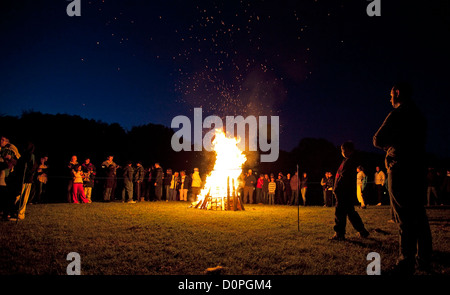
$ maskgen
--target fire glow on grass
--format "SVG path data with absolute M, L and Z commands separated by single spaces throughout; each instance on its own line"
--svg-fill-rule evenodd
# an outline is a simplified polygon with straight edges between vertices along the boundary
M 228 184 L 231 191 L 233 189 L 232 185 L 234 185 L 234 190 L 237 191 L 239 184 L 239 179 L 238 179 L 242 172 L 242 166 L 247 161 L 246 157 L 238 147 L 239 140 L 233 137 L 232 138 L 226 137 L 225 133 L 220 129 L 216 129 L 215 134 L 215 138 L 212 143 L 212 148 L 216 153 L 216 159 L 213 170 L 207 177 L 203 188 L 198 197 L 196 204 L 202 203 L 208 195 L 214 200 L 223 199 L 227 197 Z M 209 204 L 207 209 L 211 209 L 211 204 Z

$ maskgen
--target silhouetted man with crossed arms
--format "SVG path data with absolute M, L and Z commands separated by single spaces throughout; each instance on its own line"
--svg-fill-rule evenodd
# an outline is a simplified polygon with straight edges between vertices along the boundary
M 426 120 L 411 98 L 412 91 L 410 85 L 405 83 L 395 84 L 391 91 L 391 103 L 394 108 L 389 114 L 374 136 L 373 141 L 374 146 L 386 151 L 385 161 L 388 174 L 388 189 L 395 220 L 398 224 L 400 237 L 399 241 L 400 251 L 398 262 L 394 271 L 403 274 L 413 274 L 415 270 L 416 258 L 419 267 L 428 268 L 430 264 L 432 249 L 432 239 L 429 224 L 424 205 L 426 194 Z

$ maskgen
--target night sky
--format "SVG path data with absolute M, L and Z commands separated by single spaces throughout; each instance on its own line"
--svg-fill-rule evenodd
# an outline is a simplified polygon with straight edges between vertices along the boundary
M 204 115 L 280 116 L 280 148 L 289 152 L 305 137 L 324 138 L 338 145 L 347 140 L 353 140 L 358 148 L 367 151 L 377 151 L 372 145 L 372 137 L 391 109 L 389 93 L 394 81 L 407 80 L 414 86 L 414 98 L 429 120 L 428 151 L 443 156 L 450 156 L 449 149 L 448 113 L 450 108 L 447 86 L 449 82 L 449 1 L 381 1 L 381 17 L 369 17 L 365 9 L 370 2 L 365 0 L 339 1 L 308 0 L 302 1 L 96 1 L 81 0 L 81 16 L 69 17 L 65 12 L 70 0 L 41 1 L 7 0 L 0 3 L 0 114 L 18 116 L 24 111 L 35 110 L 43 113 L 79 115 L 84 118 L 119 124 L 128 130 L 135 126 L 151 123 L 170 126 L 172 119 L 179 114 L 193 118 L 193 108 L 202 107 Z

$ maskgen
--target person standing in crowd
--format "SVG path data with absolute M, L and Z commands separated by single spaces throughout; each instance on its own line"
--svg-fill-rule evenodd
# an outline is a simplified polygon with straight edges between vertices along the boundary
M 187 185 L 187 177 L 188 177 L 185 172 L 186 171 L 181 171 L 180 174 L 180 181 L 178 187 L 180 199 L 180 201 L 187 201 L 187 194 L 188 190 Z
M 275 204 L 284 204 L 284 189 L 285 191 L 284 185 L 283 176 L 280 172 L 276 181 L 276 193 Z
M 73 200 L 73 171 L 78 164 L 77 157 L 76 155 L 73 155 L 67 167 L 68 167 L 68 171 L 70 176 L 69 179 L 67 189 L 67 200 L 70 204 Z
M 432 205 L 432 196 L 433 194 L 434 203 L 437 205 L 444 205 L 441 201 L 437 191 L 438 183 L 438 176 L 436 172 L 435 168 L 430 167 L 428 168 L 427 179 L 427 205 L 430 206 Z
M 264 177 L 262 190 L 263 198 L 263 204 L 267 204 L 268 202 L 268 185 L 270 181 L 268 174 L 265 174 Z
M 200 194 L 202 185 L 202 181 L 199 173 L 199 169 L 198 168 L 194 168 L 194 171 L 192 175 L 192 186 L 191 184 L 193 202 L 197 201 L 197 196 Z
M 170 198 L 170 190 L 172 179 L 172 169 L 167 169 L 164 178 L 163 183 L 164 181 L 165 198 L 167 202 Z
M 299 181 L 298 174 L 296 171 L 295 173 L 292 177 L 290 183 L 292 193 L 289 205 L 293 205 L 297 206 L 299 203 Z
M 391 90 L 391 103 L 394 109 L 389 113 L 382 124 L 373 137 L 374 146 L 386 151 L 386 157 L 385 161 L 388 175 L 388 189 L 392 207 L 399 230 L 399 257 L 396 265 L 392 272 L 402 274 L 414 274 L 417 261 L 419 268 L 427 269 L 431 266 L 432 244 L 432 238 L 429 223 L 424 204 L 426 195 L 426 137 L 427 123 L 425 118 L 412 99 L 412 90 L 410 85 L 406 83 L 400 83 L 393 86 Z
M 276 189 L 276 184 L 275 179 L 272 175 L 271 180 L 268 185 L 268 200 L 267 204 L 272 205 L 274 204 L 274 201 Z
M 92 162 L 91 163 L 90 158 L 86 158 L 84 163 L 81 165 L 84 176 L 83 179 L 84 190 L 86 198 L 87 198 L 89 203 L 93 202 L 92 201 L 92 192 L 94 185 L 96 173 L 96 169 Z
M 40 158 L 40 162 L 37 168 L 36 172 L 37 176 L 36 175 L 35 185 L 36 189 L 34 197 L 30 200 L 30 203 L 38 204 L 39 203 L 44 202 L 45 198 L 47 182 L 48 182 L 48 170 L 49 168 L 47 162 L 49 157 L 45 156 Z
M 136 198 L 137 201 L 144 201 L 143 192 L 143 184 L 145 171 L 143 166 L 141 162 L 137 162 L 136 165 L 135 173 L 134 178 L 134 182 L 135 182 L 134 186 Z
M 106 179 L 104 184 L 103 201 L 108 202 L 116 200 L 112 194 L 113 187 L 115 186 L 116 176 L 116 165 L 115 165 L 111 163 L 110 165 L 105 168 L 105 177 Z
M 244 199 L 243 197 L 244 203 L 248 203 L 253 204 L 253 194 L 254 188 L 256 184 L 256 179 L 254 175 L 253 174 L 251 169 L 249 169 L 244 179 L 245 184 L 244 185 Z
M 107 202 L 116 200 L 115 199 L 114 190 L 116 186 L 117 179 L 117 175 L 116 175 L 118 167 L 119 167 L 113 160 L 113 156 L 111 155 L 107 157 L 107 158 L 101 165 L 102 170 L 106 176 L 106 179 L 103 194 L 103 200 Z
M 286 177 L 283 179 L 284 183 L 284 189 L 285 187 L 284 194 L 284 204 L 289 204 L 291 195 L 292 195 L 292 190 L 290 185 L 291 175 L 290 173 L 287 173 Z
M 333 202 L 333 187 L 334 183 L 331 172 L 327 171 L 325 174 L 325 177 L 321 179 L 321 185 L 323 189 L 324 207 L 331 207 Z
M 10 140 L 8 136 L 2 136 L 0 139 L 0 211 L 3 211 L 2 218 L 4 220 L 9 220 L 14 213 L 14 205 L 16 194 L 16 189 L 14 185 L 17 175 L 15 175 L 14 168 L 21 156 L 18 150 L 14 145 L 10 143 Z
M 149 201 L 154 201 L 155 199 L 155 193 L 155 169 L 154 165 L 153 165 L 146 169 L 145 184 L 146 189 L 145 192 L 145 199 Z
M 83 173 L 81 165 L 75 165 L 73 171 L 72 169 L 73 178 L 73 182 L 72 186 L 73 190 L 72 198 L 74 204 L 80 204 L 78 196 L 80 196 L 81 202 L 84 203 L 89 203 L 89 201 L 86 197 L 83 186 L 83 181 L 84 173 Z
M 170 196 L 169 200 L 172 201 L 177 201 L 177 193 L 178 185 L 180 180 L 179 179 L 179 174 L 178 172 L 174 172 L 172 176 L 171 184 L 170 185 Z
M 375 186 L 377 195 L 377 199 L 378 201 L 377 206 L 381 206 L 383 204 L 384 200 L 383 200 L 386 177 L 384 173 L 380 168 L 381 167 L 377 166 L 374 178 Z
M 341 151 L 344 158 L 337 171 L 334 186 L 334 194 L 336 199 L 335 216 L 335 224 L 334 228 L 335 234 L 329 239 L 334 240 L 345 240 L 346 228 L 346 223 L 347 217 L 352 225 L 362 238 L 368 237 L 369 233 L 366 229 L 359 214 L 356 212 L 354 207 L 356 199 L 356 169 L 358 165 L 356 157 L 354 145 L 352 142 L 346 142 L 341 145 Z
M 301 179 L 300 185 L 301 193 L 303 201 L 303 205 L 305 206 L 307 205 L 306 201 L 307 202 L 306 196 L 308 184 L 308 178 L 307 173 L 303 173 L 303 175 Z
M 364 172 L 364 170 L 362 166 L 358 166 L 356 169 L 357 174 L 356 177 L 357 181 L 356 184 L 357 198 L 359 202 L 362 209 L 366 209 L 366 205 L 364 199 L 364 190 L 367 183 L 367 177 Z
M 35 148 L 33 143 L 29 142 L 25 151 L 23 155 L 16 165 L 17 172 L 20 177 L 16 180 L 18 181 L 17 186 L 21 186 L 20 194 L 16 201 L 16 205 L 18 209 L 17 217 L 21 220 L 25 219 L 26 206 L 28 202 L 36 170 L 35 164 L 36 165 L 34 152 Z
M 264 175 L 262 174 L 260 174 L 260 176 L 257 181 L 256 188 L 256 203 L 261 204 L 263 203 L 262 199 L 263 189 L 264 179 Z
M 127 163 L 123 170 L 123 184 L 124 186 L 122 192 L 122 202 L 125 203 L 125 202 L 130 203 L 136 203 L 133 199 L 133 182 L 134 170 L 131 162 L 127 162 Z
M 159 163 L 155 163 L 154 168 L 155 166 L 155 175 L 154 182 L 155 196 L 157 201 L 161 201 L 163 193 L 163 181 L 164 175 L 163 170 L 160 165 Z

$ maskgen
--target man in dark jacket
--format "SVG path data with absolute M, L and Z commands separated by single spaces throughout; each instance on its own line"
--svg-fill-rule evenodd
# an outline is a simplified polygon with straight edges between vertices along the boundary
M 110 165 L 102 169 L 106 170 L 105 171 L 105 179 L 103 195 L 103 201 L 107 202 L 114 201 L 115 199 L 113 194 L 112 196 L 112 191 L 115 184 L 116 178 L 116 166 L 113 164 L 108 164 Z
M 127 162 L 127 165 L 125 166 L 123 170 L 124 186 L 122 193 L 122 201 L 125 202 L 126 200 L 126 195 L 128 196 L 127 201 L 127 203 L 136 203 L 133 199 L 133 184 L 134 170 L 131 162 Z
M 426 120 L 411 99 L 411 87 L 407 84 L 402 83 L 394 86 L 391 90 L 391 103 L 394 108 L 389 114 L 373 138 L 374 146 L 386 151 L 386 166 L 388 174 L 388 189 L 395 218 L 399 227 L 400 256 L 395 271 L 410 274 L 415 272 L 416 254 L 419 267 L 428 267 L 430 262 L 432 249 L 432 239 L 428 220 L 424 206 L 426 194 L 426 166 L 425 157 L 426 135 Z
M 285 204 L 289 205 L 292 192 L 291 185 L 290 187 L 291 174 L 289 173 L 285 176 L 287 177 L 283 179 L 284 183 L 285 190 L 284 192 L 284 196 Z
M 347 217 L 352 225 L 359 233 L 360 237 L 366 237 L 370 234 L 365 228 L 360 216 L 355 210 L 354 206 L 356 199 L 356 169 L 359 164 L 358 164 L 353 143 L 349 142 L 345 142 L 341 147 L 342 154 L 344 158 L 336 174 L 334 186 L 334 193 L 336 198 L 335 219 L 335 227 L 334 225 L 335 235 L 330 239 L 335 240 L 344 240 L 346 231 L 346 221 Z
M 256 183 L 256 179 L 251 169 L 249 169 L 248 172 L 245 177 L 244 194 L 244 203 L 248 203 L 253 204 L 253 193 Z
M 323 189 L 324 207 L 328 207 L 332 206 L 333 201 L 333 197 L 332 193 L 333 191 L 334 181 L 332 177 L 332 173 L 328 171 L 325 173 L 325 177 L 321 179 L 321 185 Z
M 263 204 L 267 204 L 268 202 L 268 185 L 270 181 L 269 176 L 268 174 L 264 174 L 264 176 L 262 190 L 263 201 L 262 202 Z
M 159 163 L 155 163 L 155 180 L 154 184 L 155 192 L 155 196 L 157 201 L 161 201 L 163 193 L 163 183 L 164 175 L 163 170 Z
M 299 203 L 299 185 L 300 185 L 299 181 L 299 177 L 297 172 L 295 172 L 295 173 L 291 178 L 290 183 L 291 191 L 291 193 L 292 191 L 290 200 L 289 205 L 293 205 L 297 206 Z
M 137 162 L 135 171 L 134 180 L 135 184 L 134 186 L 136 198 L 137 201 L 144 201 L 143 192 L 143 184 L 145 173 L 144 167 L 143 167 L 141 162 Z
M 172 179 L 172 170 L 167 168 L 166 173 L 163 178 L 164 191 L 165 195 L 165 200 L 168 201 L 170 196 L 170 186 Z

